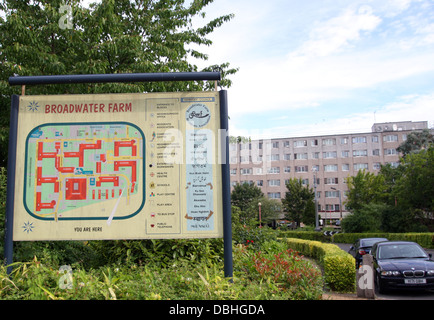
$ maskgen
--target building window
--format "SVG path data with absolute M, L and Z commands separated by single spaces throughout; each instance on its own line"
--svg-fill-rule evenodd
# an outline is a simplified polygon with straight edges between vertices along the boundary
M 347 150 L 343 150 L 341 154 L 343 158 L 348 158 L 349 156 L 349 151 Z
M 397 142 L 398 140 L 398 136 L 396 135 L 387 135 L 383 136 L 383 141 L 386 142 Z
M 294 141 L 294 147 L 303 147 L 307 146 L 307 140 L 297 140 L 299 141 Z
M 335 163 L 335 165 L 324 165 L 324 171 L 327 172 L 334 172 L 338 170 L 338 167 Z
M 279 142 L 273 142 L 272 144 L 272 148 L 279 148 Z
M 339 204 L 326 204 L 325 208 L 326 210 L 327 211 L 336 212 L 340 211 L 339 206 Z
M 328 198 L 338 198 L 339 196 L 339 191 L 325 191 L 325 197 Z
M 281 197 L 281 193 L 279 192 L 276 192 L 272 193 L 268 193 L 267 195 L 269 199 L 280 199 Z
M 380 156 L 380 149 L 374 149 L 373 152 L 373 156 Z
M 256 170 L 256 174 L 263 174 L 263 168 L 255 168 Z
M 337 152 L 335 151 L 331 151 L 333 152 L 323 152 L 323 157 L 324 159 L 337 158 Z
M 354 137 L 352 138 L 352 142 L 353 144 L 362 143 L 366 143 L 366 136 L 362 136 L 358 137 Z
M 380 170 L 381 168 L 381 163 L 377 163 L 379 162 L 373 164 L 373 169 L 376 170 Z
M 290 166 L 286 166 L 285 168 L 284 166 L 284 172 L 286 173 L 290 173 L 291 171 L 291 167 Z
M 319 159 L 319 154 L 321 153 L 317 152 L 313 152 L 312 155 L 312 159 Z
M 270 167 L 267 171 L 268 174 L 279 174 L 280 172 L 280 167 Z
M 353 150 L 353 157 L 358 157 L 367 156 L 368 154 L 367 150 Z
M 239 159 L 240 163 L 249 163 L 249 156 L 240 156 Z
M 378 136 L 374 135 L 376 136 L 372 136 L 372 142 L 379 142 L 379 140 Z
M 289 141 L 285 141 L 283 145 L 285 147 L 290 147 L 290 142 Z
M 279 161 L 280 159 L 280 155 L 278 154 L 272 154 L 271 157 L 271 161 Z
M 284 154 L 284 160 L 290 160 L 290 158 L 291 154 Z
M 294 154 L 294 159 L 297 160 L 303 160 L 308 159 L 308 154 L 306 153 L 298 153 Z
M 312 140 L 311 141 L 311 146 L 315 147 L 318 146 L 318 140 L 316 139 Z
M 253 171 L 252 168 L 242 168 L 241 170 L 240 168 L 240 173 L 243 175 L 247 175 L 252 174 Z
M 259 187 L 263 186 L 263 180 L 257 180 L 256 185 L 257 183 L 258 188 Z
M 349 137 L 342 137 L 344 138 L 340 138 L 340 144 L 348 144 L 349 139 L 347 138 Z
M 366 171 L 368 168 L 368 164 L 366 163 L 356 163 L 358 164 L 354 164 L 354 171 L 357 171 L 365 169 Z
M 308 166 L 295 166 L 295 172 L 308 172 Z
M 324 139 L 322 140 L 322 144 L 323 146 L 332 145 L 336 145 L 336 139 L 334 138 L 326 138 L 328 139 Z
M 349 164 L 342 164 L 342 171 L 349 171 Z
M 313 165 L 312 168 L 313 173 L 314 172 L 318 172 L 319 170 L 319 165 Z
M 338 178 L 324 178 L 324 183 L 327 185 L 334 185 L 338 184 Z
M 396 149 L 394 148 L 387 148 L 389 149 L 384 149 L 384 155 L 397 155 L 398 153 Z
M 302 185 L 306 185 L 304 186 L 309 185 L 309 179 L 302 179 Z
M 230 172 L 231 175 L 236 175 L 237 173 L 237 169 L 231 169 Z
M 274 179 L 276 180 L 268 180 L 268 186 L 280 186 L 280 180 L 278 179 Z

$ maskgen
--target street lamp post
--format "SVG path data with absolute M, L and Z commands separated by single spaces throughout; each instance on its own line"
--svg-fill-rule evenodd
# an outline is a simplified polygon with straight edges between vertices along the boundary
M 317 194 L 316 187 L 317 189 L 316 180 L 316 172 L 317 172 L 316 168 L 313 168 L 314 186 L 314 192 L 315 210 L 315 231 L 320 231 L 319 224 L 318 211 Z
M 331 187 L 332 190 L 338 191 L 339 198 L 340 212 L 340 219 L 341 221 L 343 217 L 342 216 L 342 206 L 341 195 L 341 191 L 336 189 L 337 188 Z
M 261 222 L 261 204 L 262 206 L 261 202 L 258 203 L 259 213 L 259 228 L 261 228 L 262 227 Z

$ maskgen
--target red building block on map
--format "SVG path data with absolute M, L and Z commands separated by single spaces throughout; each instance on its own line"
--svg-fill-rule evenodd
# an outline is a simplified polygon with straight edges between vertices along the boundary
M 86 196 L 87 188 L 87 179 L 85 178 L 68 178 L 70 179 L 66 179 L 66 190 L 65 199 L 68 200 L 85 200 L 87 195 Z

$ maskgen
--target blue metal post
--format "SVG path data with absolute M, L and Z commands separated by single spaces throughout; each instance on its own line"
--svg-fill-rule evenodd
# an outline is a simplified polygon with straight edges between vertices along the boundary
M 7 273 L 9 274 L 13 271 L 10 265 L 13 261 L 13 223 L 14 201 L 15 182 L 16 162 L 17 131 L 18 121 L 19 99 L 19 95 L 12 95 L 11 109 L 10 114 L 10 126 L 9 137 L 8 156 L 7 179 L 7 189 L 6 210 L 5 233 L 5 247 L 4 249 L 7 268 Z
M 229 148 L 228 126 L 229 128 L 228 119 L 228 114 L 227 91 L 222 89 L 219 93 L 220 101 L 220 114 L 221 128 L 224 133 L 221 140 L 222 145 L 221 148 L 223 157 L 222 158 L 222 187 L 223 209 L 223 228 L 224 250 L 224 269 L 225 277 L 232 279 L 233 275 L 232 237 L 231 211 L 230 178 Z

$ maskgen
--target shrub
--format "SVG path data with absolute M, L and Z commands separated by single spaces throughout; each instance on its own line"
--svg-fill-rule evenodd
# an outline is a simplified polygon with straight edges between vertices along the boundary
M 349 254 L 340 249 L 336 245 L 330 244 L 326 244 L 316 241 L 288 238 L 286 240 L 289 246 L 289 247 L 317 260 L 324 270 L 324 275 L 325 281 L 331 290 L 333 290 L 341 292 L 354 291 L 355 287 L 355 273 L 354 268 L 355 262 L 353 257 Z

